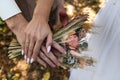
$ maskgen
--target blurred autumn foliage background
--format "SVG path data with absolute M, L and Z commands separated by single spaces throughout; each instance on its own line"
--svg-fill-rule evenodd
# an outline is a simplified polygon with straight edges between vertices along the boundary
M 0 19 L 0 80 L 68 80 L 69 74 L 69 70 L 65 70 L 61 68 L 58 67 L 53 69 L 54 68 L 49 67 L 45 68 L 41 66 L 37 63 L 34 63 L 30 65 L 26 64 L 25 59 L 24 61 L 23 56 L 18 57 L 12 60 L 11 61 L 8 57 L 8 49 L 7 49 L 9 45 L 10 41 L 11 41 L 16 38 L 15 37 L 12 32 L 8 29 L 7 25 Z M 88 23 L 92 23 L 94 19 L 96 14 L 100 8 L 101 8 L 105 1 L 106 0 L 65 0 L 64 6 L 70 19 L 76 15 L 80 14 L 78 13 L 88 14 L 88 21 L 89 19 Z

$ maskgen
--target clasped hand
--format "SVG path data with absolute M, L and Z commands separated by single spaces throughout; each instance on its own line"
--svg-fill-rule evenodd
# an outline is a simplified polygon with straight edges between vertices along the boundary
M 28 64 L 29 63 L 34 63 L 32 62 L 37 61 L 44 66 L 46 66 L 45 62 L 49 64 L 51 67 L 55 67 L 56 65 L 59 66 L 60 64 L 60 63 L 54 55 L 50 50 L 51 50 L 51 46 L 55 47 L 58 50 L 63 53 L 64 51 L 64 49 L 56 43 L 54 41 L 54 45 L 53 42 L 52 37 L 52 33 L 50 29 L 50 26 L 49 26 L 47 21 L 41 18 L 37 19 L 39 18 L 33 18 L 27 25 L 26 29 L 24 31 L 25 38 L 22 42 L 22 48 L 25 54 L 24 53 L 24 57 Z M 40 58 L 41 56 L 41 60 Z
M 50 65 L 51 67 L 55 67 L 56 65 L 59 66 L 60 64 L 60 63 L 56 57 L 57 55 L 58 57 L 59 53 L 63 53 L 65 52 L 63 48 L 54 41 L 52 39 L 52 33 L 50 29 L 50 27 L 47 22 L 48 21 L 46 21 L 41 18 L 37 19 L 39 18 L 34 18 L 28 23 L 24 17 L 20 14 L 17 15 L 7 20 L 6 21 L 6 22 L 8 26 L 16 36 L 18 41 L 21 45 L 23 50 L 22 53 L 23 54 L 24 52 L 24 57 L 27 62 L 27 63 L 31 63 L 35 61 L 39 62 L 42 65 L 46 67 L 46 63 Z M 50 50 L 52 49 L 52 51 Z M 52 48 L 51 47 L 52 45 Z M 54 48 L 56 49 L 53 49 Z

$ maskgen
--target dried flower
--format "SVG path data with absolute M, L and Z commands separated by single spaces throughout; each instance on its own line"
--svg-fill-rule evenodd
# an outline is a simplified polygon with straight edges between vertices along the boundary
M 85 41 L 81 41 L 81 39 L 85 37 L 86 32 L 83 27 L 84 27 L 85 20 L 86 22 L 87 20 L 87 15 L 81 15 L 77 17 L 76 17 L 72 20 L 64 27 L 55 33 L 54 32 L 53 39 L 60 44 L 64 45 L 67 54 L 63 55 L 60 57 L 59 58 L 60 62 L 63 63 L 63 66 L 68 68 L 73 67 L 78 67 L 83 68 L 84 65 L 89 66 L 93 65 L 94 61 L 95 60 L 91 57 L 87 56 L 83 56 L 81 52 L 83 51 L 81 50 L 85 50 L 88 46 L 88 43 Z M 9 51 L 9 58 L 11 59 L 16 57 L 22 54 L 20 54 L 21 52 L 21 47 L 18 42 L 11 42 L 9 48 L 8 47 Z

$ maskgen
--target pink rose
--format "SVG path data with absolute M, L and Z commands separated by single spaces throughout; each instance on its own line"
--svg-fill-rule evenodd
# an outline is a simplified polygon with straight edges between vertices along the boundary
M 72 41 L 68 42 L 69 47 L 70 46 L 76 48 L 79 46 L 79 42 L 78 37 L 77 35 L 72 35 L 68 38 Z

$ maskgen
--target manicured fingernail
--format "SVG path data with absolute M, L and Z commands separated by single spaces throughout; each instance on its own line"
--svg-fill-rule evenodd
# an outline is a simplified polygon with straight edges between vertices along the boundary
M 21 54 L 24 55 L 24 50 L 23 51 L 22 49 Z
M 29 57 L 28 59 L 27 57 L 27 63 L 31 62 L 30 61 Z
M 32 58 L 30 61 L 30 63 L 33 63 L 34 59 Z
M 25 54 L 24 57 L 25 61 L 27 57 L 26 56 Z
M 51 46 L 48 46 L 47 49 L 47 53 L 49 53 L 51 49 Z

